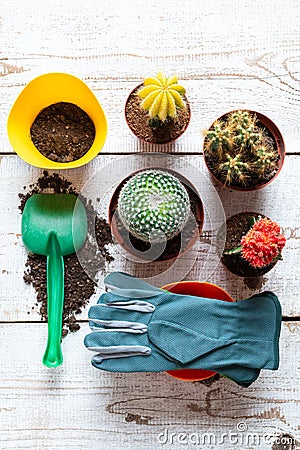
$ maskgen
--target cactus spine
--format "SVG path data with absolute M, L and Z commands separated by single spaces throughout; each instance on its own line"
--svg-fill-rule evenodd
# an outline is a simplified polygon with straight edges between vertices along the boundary
M 222 158 L 224 151 L 228 151 L 232 146 L 231 132 L 230 127 L 224 127 L 220 121 L 216 121 L 211 128 L 205 132 L 207 138 L 207 142 L 206 151 L 212 153 L 216 153 L 220 159 Z
M 255 165 L 256 163 L 256 168 L 263 173 L 270 169 L 275 171 L 276 170 L 277 162 L 277 154 L 271 146 L 267 144 L 268 145 L 260 145 L 257 149 L 256 154 L 256 158 Z
M 233 157 L 228 154 L 226 156 L 226 161 L 219 164 L 217 171 L 221 173 L 221 174 L 225 174 L 225 184 L 232 184 L 232 180 L 236 180 L 244 185 L 247 183 L 248 173 L 251 169 L 250 164 L 242 160 L 242 156 L 243 155 L 239 154 Z

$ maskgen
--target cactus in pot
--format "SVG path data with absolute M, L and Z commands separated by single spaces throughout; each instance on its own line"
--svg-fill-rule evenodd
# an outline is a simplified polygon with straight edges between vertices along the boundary
M 190 216 L 190 202 L 188 193 L 185 187 L 175 176 L 168 172 L 154 169 L 149 169 L 138 173 L 129 179 L 121 189 L 118 201 L 118 213 L 121 221 L 125 228 L 135 237 L 145 242 L 151 242 L 156 243 L 171 239 L 180 233 L 186 224 Z
M 132 132 L 139 138 L 147 142 L 152 143 L 164 144 L 175 140 L 185 131 L 189 123 L 190 117 L 190 106 L 185 94 L 186 92 L 185 88 L 179 83 L 176 75 L 168 76 L 159 71 L 156 76 L 145 78 L 143 84 L 139 85 L 132 91 L 127 100 L 125 107 L 125 114 L 127 123 Z
M 258 213 L 248 212 L 243 212 L 230 217 L 226 223 L 226 241 L 221 260 L 230 271 L 238 276 L 249 277 L 255 277 L 263 275 L 273 268 L 276 263 L 282 259 L 282 251 L 286 243 L 286 239 L 282 233 L 279 225 L 274 221 Z
M 226 186 L 241 189 L 250 189 L 261 187 L 269 182 L 277 173 L 280 169 L 283 163 L 284 153 L 284 146 L 282 137 L 276 126 L 267 118 L 261 114 L 256 113 L 244 110 L 238 110 L 227 114 L 216 120 L 209 129 L 203 132 L 205 137 L 204 144 L 204 155 L 207 166 L 214 176 Z
M 183 96 L 185 93 L 185 89 L 182 85 L 178 84 L 177 76 L 166 77 L 163 73 L 159 72 L 155 78 L 145 78 L 143 86 L 138 92 L 138 96 L 142 99 L 140 106 L 148 112 L 149 118 L 149 125 L 154 128 L 157 128 L 160 124 L 170 119 L 175 119 L 177 116 L 178 109 L 183 108 L 187 108 Z

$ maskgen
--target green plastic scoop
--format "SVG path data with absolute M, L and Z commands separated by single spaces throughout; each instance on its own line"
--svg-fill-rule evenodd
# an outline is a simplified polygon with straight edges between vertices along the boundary
M 63 360 L 61 347 L 62 319 L 64 296 L 64 265 L 63 256 L 71 254 L 80 249 L 84 244 L 87 233 L 87 220 L 85 208 L 82 203 L 74 194 L 34 194 L 26 202 L 22 217 L 22 239 L 28 250 L 34 253 L 47 256 L 47 260 L 48 330 L 48 338 L 46 350 L 43 359 L 43 364 L 49 367 L 56 367 L 62 364 Z

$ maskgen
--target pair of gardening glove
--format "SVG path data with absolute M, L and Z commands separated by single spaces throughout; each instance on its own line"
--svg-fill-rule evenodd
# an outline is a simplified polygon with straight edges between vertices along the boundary
M 143 281 L 120 272 L 108 274 L 104 280 L 107 290 L 100 298 L 97 304 L 89 309 L 90 328 L 92 332 L 85 337 L 85 347 L 96 353 L 91 360 L 94 367 L 113 372 L 157 372 L 178 369 L 206 369 L 218 372 L 246 388 L 259 377 L 260 369 L 276 370 L 279 364 L 279 340 L 281 324 L 281 306 L 275 294 L 271 292 L 265 292 L 235 303 L 193 296 L 174 294 L 152 286 Z

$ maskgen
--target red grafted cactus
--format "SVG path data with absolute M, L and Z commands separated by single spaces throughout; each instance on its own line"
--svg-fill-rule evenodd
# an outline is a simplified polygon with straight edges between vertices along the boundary
M 286 242 L 286 238 L 281 234 L 279 225 L 275 222 L 266 218 L 262 218 L 256 222 L 246 235 L 241 239 L 241 254 L 244 259 L 248 261 L 251 266 L 257 268 L 261 268 L 269 265 L 277 260 L 281 259 L 281 252 Z

